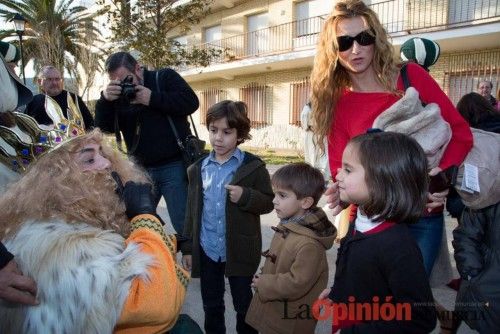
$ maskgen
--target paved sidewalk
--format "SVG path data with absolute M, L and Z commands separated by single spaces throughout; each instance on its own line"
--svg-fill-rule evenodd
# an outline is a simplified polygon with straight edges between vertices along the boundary
M 187 294 L 186 300 L 183 307 L 182 313 L 188 313 L 203 329 L 204 314 L 201 300 L 200 285 L 199 279 L 191 279 Z M 271 226 L 274 226 L 279 222 L 274 211 L 261 217 L 261 221 L 263 240 L 263 250 L 269 247 L 273 233 Z M 443 284 L 432 289 L 436 300 L 449 310 L 453 308 L 456 292 Z M 229 290 L 229 286 L 226 279 L 226 293 L 225 297 L 226 311 L 226 325 L 228 334 L 236 333 L 236 315 L 233 308 Z M 337 244 L 327 252 L 327 256 L 329 264 L 329 286 L 332 285 L 335 269 L 335 262 L 338 246 Z M 451 243 L 452 231 L 456 225 L 456 221 L 448 217 L 445 221 L 448 244 L 448 249 L 451 253 L 453 250 Z M 163 198 L 158 209 L 159 213 L 166 222 L 166 229 L 171 233 L 173 230 L 169 223 L 168 213 Z M 315 333 L 322 334 L 331 333 L 331 323 L 326 321 L 318 323 Z M 478 333 L 469 328 L 466 324 L 462 324 L 458 332 L 459 334 Z M 268 168 L 271 174 L 280 166 L 270 165 Z M 452 254 L 450 254 L 452 261 L 452 265 L 456 278 L 457 276 Z M 439 324 L 432 333 L 439 333 Z M 325 199 L 321 198 L 320 205 L 325 204 Z M 263 265 L 264 259 L 262 259 L 261 265 Z M 180 264 L 180 253 L 178 259 Z

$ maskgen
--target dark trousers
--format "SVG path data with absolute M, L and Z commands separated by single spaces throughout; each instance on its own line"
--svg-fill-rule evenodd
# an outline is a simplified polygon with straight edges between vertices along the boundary
M 225 262 L 216 262 L 210 259 L 200 246 L 201 251 L 200 272 L 200 279 L 202 299 L 205 316 L 205 321 L 204 326 L 206 334 L 224 334 L 226 331 L 224 314 L 225 310 L 224 300 L 225 286 L 224 271 L 225 273 Z M 228 278 L 233 302 L 233 306 L 237 315 L 237 323 L 236 327 L 237 333 L 242 334 L 250 333 L 257 334 L 257 330 L 245 323 L 245 317 L 253 295 L 251 289 L 252 276 L 234 276 Z

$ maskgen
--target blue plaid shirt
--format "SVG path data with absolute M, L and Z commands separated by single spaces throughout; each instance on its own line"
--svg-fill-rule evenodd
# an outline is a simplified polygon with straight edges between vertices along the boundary
M 227 192 L 225 185 L 229 184 L 235 173 L 242 163 L 244 158 L 244 152 L 237 148 L 228 160 L 221 164 L 216 161 L 214 151 L 211 152 L 209 156 L 204 159 L 201 165 L 201 173 L 203 188 L 203 205 L 200 243 L 208 257 L 214 261 L 219 262 L 226 262 L 226 241 L 225 237 L 226 229 L 226 219 L 225 215 Z

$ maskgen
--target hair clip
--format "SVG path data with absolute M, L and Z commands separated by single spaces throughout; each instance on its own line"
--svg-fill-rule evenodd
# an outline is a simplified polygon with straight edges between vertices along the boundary
M 374 133 L 385 132 L 382 129 L 378 128 L 369 128 L 366 132 L 367 134 Z

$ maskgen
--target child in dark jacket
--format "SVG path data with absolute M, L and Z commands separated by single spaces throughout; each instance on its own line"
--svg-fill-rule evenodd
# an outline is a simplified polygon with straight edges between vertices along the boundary
M 208 156 L 199 160 L 188 168 L 188 198 L 184 234 L 190 240 L 181 245 L 183 256 L 182 260 L 184 268 L 192 271 L 192 277 L 200 277 L 201 290 L 205 319 L 204 327 L 207 334 L 225 334 L 224 276 L 228 277 L 233 303 L 237 316 L 237 333 L 256 333 L 255 329 L 245 323 L 245 317 L 252 298 L 251 284 L 253 275 L 259 266 L 262 243 L 260 224 L 260 216 L 273 210 L 272 200 L 273 196 L 269 174 L 263 161 L 254 155 L 240 150 L 237 146 L 250 138 L 250 121 L 247 115 L 247 106 L 242 102 L 226 101 L 217 103 L 208 109 L 206 117 L 206 124 L 209 131 L 209 139 L 213 149 Z
M 340 329 L 342 333 L 429 333 L 435 328 L 436 320 L 433 298 L 420 251 L 414 239 L 408 231 L 407 224 L 417 222 L 427 200 L 428 176 L 426 155 L 416 141 L 402 134 L 387 132 L 377 132 L 360 135 L 352 139 L 343 152 L 342 165 L 336 177 L 340 191 L 340 201 L 358 205 L 357 216 L 351 225 L 346 237 L 342 239 L 337 258 L 335 278 L 333 287 L 324 291 L 319 298 L 326 299 L 325 304 L 333 303 L 333 307 L 326 308 L 327 312 L 333 310 L 333 334 Z
M 475 210 L 468 208 L 464 210 L 459 226 L 453 231 L 454 241 L 453 239 L 454 254 L 458 271 L 462 279 L 459 291 L 456 298 L 455 309 L 460 314 L 465 315 L 463 320 L 472 328 L 482 333 L 500 333 L 500 291 L 499 287 L 500 275 L 500 202 L 482 209 Z
M 320 292 L 328 285 L 328 267 L 326 251 L 332 247 L 336 234 L 336 230 L 322 209 L 316 206 L 325 189 L 324 175 L 317 169 L 305 163 L 298 163 L 285 166 L 276 171 L 272 178 L 272 183 L 275 196 L 273 203 L 277 214 L 281 220 L 277 227 L 272 227 L 275 232 L 269 249 L 262 254 L 267 258 L 261 273 L 255 276 L 252 284 L 255 289 L 255 294 L 247 314 L 246 321 L 261 333 L 273 333 L 292 334 L 313 333 L 317 321 L 311 315 L 312 306 Z

